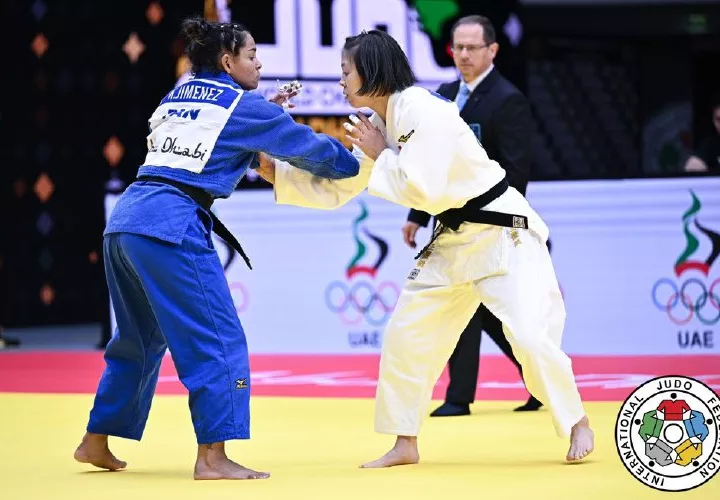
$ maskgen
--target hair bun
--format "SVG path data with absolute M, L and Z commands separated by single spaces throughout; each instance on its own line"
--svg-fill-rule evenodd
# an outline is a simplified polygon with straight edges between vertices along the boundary
M 181 26 L 181 35 L 185 43 L 185 52 L 192 65 L 192 73 L 197 73 L 203 71 L 223 71 L 219 61 L 221 55 L 227 52 L 236 56 L 247 41 L 248 34 L 243 26 L 238 23 L 225 23 L 209 22 L 197 15 L 183 20 Z
M 183 36 L 187 42 L 191 46 L 195 44 L 203 45 L 210 30 L 210 24 L 201 18 L 192 18 L 184 21 L 182 25 L 182 32 Z

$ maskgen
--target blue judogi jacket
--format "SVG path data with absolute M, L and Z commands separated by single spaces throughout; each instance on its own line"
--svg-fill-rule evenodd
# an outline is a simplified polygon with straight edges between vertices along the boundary
M 149 121 L 150 133 L 147 138 L 148 154 L 136 177 L 141 181 L 144 175 L 163 177 L 205 190 L 215 198 L 228 198 L 249 168 L 258 168 L 258 151 L 290 163 L 319 177 L 334 179 L 353 177 L 359 173 L 359 163 L 349 150 L 335 138 L 314 132 L 310 127 L 296 123 L 280 106 L 265 100 L 262 96 L 245 91 L 225 73 L 198 73 L 194 78 L 172 90 L 162 100 Z M 172 187 L 151 182 L 134 182 L 122 195 L 109 218 L 105 233 L 128 232 L 154 237 L 176 244 L 181 242 L 191 218 L 196 216 L 197 205 Z

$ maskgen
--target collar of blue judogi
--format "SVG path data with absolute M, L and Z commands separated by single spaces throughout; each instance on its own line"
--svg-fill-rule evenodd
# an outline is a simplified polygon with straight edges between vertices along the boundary
M 230 75 L 222 71 L 216 71 L 202 70 L 194 75 L 194 78 L 199 79 L 205 79 L 218 81 L 218 82 L 230 85 L 237 88 L 240 88 L 240 85 L 235 82 Z

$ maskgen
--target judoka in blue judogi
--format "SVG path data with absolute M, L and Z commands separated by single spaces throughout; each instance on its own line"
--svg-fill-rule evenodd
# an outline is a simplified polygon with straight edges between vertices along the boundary
M 145 428 L 163 357 L 168 348 L 181 381 L 189 392 L 189 407 L 198 445 L 195 479 L 268 477 L 229 461 L 224 451 L 225 440 L 250 438 L 249 401 L 252 388 L 245 334 L 235 308 L 219 257 L 210 237 L 218 222 L 208 209 L 213 199 L 229 197 L 247 170 L 258 166 L 258 151 L 289 162 L 317 176 L 336 180 L 358 175 L 359 163 L 342 143 L 328 136 L 315 134 L 309 127 L 297 124 L 280 106 L 289 96 L 283 94 L 271 102 L 246 90 L 258 87 L 260 65 L 253 38 L 241 25 L 209 23 L 198 19 L 186 21 L 183 26 L 195 77 L 166 94 L 149 120 L 148 153 L 134 183 L 120 196 L 104 231 L 104 259 L 107 281 L 118 327 L 105 352 L 106 367 L 101 378 L 83 442 L 76 452 L 76 460 L 108 469 L 124 468 L 126 464 L 116 459 L 107 447 L 108 435 L 140 441 Z

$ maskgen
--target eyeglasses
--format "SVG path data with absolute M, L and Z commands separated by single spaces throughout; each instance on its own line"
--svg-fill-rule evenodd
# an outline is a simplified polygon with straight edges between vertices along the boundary
M 464 50 L 467 50 L 470 54 L 493 45 L 491 42 L 490 44 L 478 45 L 469 45 L 457 44 L 451 45 L 451 50 L 455 53 L 460 53 Z

